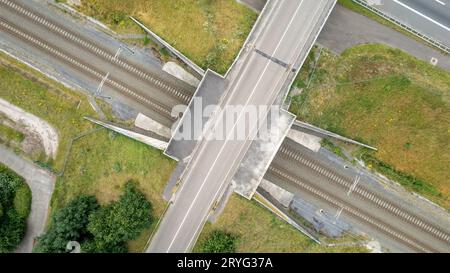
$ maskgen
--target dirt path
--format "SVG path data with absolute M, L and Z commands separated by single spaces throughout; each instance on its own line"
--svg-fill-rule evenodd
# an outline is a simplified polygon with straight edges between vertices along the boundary
M 59 139 L 57 132 L 52 126 L 43 120 L 17 107 L 2 99 L 0 99 L 0 113 L 2 113 L 14 122 L 22 127 L 31 133 L 39 136 L 44 147 L 45 152 L 47 156 L 54 158 L 56 157 L 58 147 Z

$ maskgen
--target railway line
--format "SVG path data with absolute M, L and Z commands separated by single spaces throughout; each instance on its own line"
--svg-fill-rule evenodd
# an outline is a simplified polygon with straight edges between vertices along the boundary
M 293 174 L 277 164 L 276 162 L 269 167 L 268 172 L 272 175 L 294 184 L 318 198 L 328 203 L 337 209 L 342 209 L 342 213 L 346 213 L 350 216 L 362 221 L 385 234 L 391 237 L 395 240 L 401 241 L 401 242 L 417 252 L 425 252 L 430 253 L 439 252 L 438 250 L 422 242 L 420 242 L 395 228 L 391 225 L 385 222 L 373 215 L 369 215 L 361 210 L 331 193 L 322 189 L 319 189 L 314 183 Z
M 1 27 L 3 31 L 9 34 L 44 53 L 54 58 L 92 80 L 100 82 L 112 90 L 139 103 L 145 108 L 159 116 L 169 124 L 174 122 L 177 118 L 171 116 L 171 111 L 174 105 L 181 104 L 187 104 L 193 94 L 194 90 L 189 88 L 184 88 L 184 85 L 178 84 L 174 84 L 156 74 L 128 61 L 127 59 L 120 56 L 120 49 L 113 53 L 113 50 L 102 45 L 97 41 L 89 39 L 69 29 L 49 18 L 46 18 L 38 12 L 27 8 L 17 2 L 6 0 L 0 0 L 0 8 L 15 15 L 20 16 L 20 19 L 40 27 L 46 32 L 50 33 L 78 48 L 82 51 L 100 58 L 122 73 L 124 73 L 132 81 L 126 81 L 120 75 L 116 77 L 105 68 L 101 67 L 95 67 L 87 61 L 77 57 L 75 53 L 70 53 L 64 48 L 59 47 L 51 40 L 45 40 L 42 35 L 37 36 L 35 33 L 31 33 L 7 18 L 7 16 L 1 16 Z M 162 99 L 167 102 L 161 101 L 161 95 L 150 93 L 149 90 L 158 90 L 159 93 L 164 92 Z M 144 89 L 136 87 L 138 81 L 143 86 L 148 86 L 154 89 Z M 133 87 L 128 83 L 132 83 L 136 86 Z
M 45 18 L 37 12 L 26 8 L 18 3 L 7 0 L 0 0 L 0 4 L 11 11 L 21 15 L 26 19 L 32 20 L 33 22 L 46 28 L 50 31 L 59 35 L 77 44 L 85 49 L 94 53 L 104 58 L 112 64 L 119 66 L 124 70 L 143 80 L 147 83 L 155 87 L 165 91 L 174 98 L 180 100 L 180 103 L 189 103 L 192 93 L 177 87 L 172 86 L 156 75 L 145 72 L 142 68 L 132 64 L 119 56 L 116 56 L 116 52 L 112 52 L 96 42 L 89 40 L 57 23 L 51 19 Z
M 394 215 L 400 218 L 407 223 L 414 225 L 421 229 L 423 231 L 431 234 L 438 239 L 450 243 L 450 235 L 438 227 L 426 222 L 424 219 L 413 215 L 409 212 L 376 194 L 369 191 L 363 184 L 359 184 L 358 186 L 353 188 L 354 181 L 340 175 L 328 169 L 317 161 L 303 154 L 290 150 L 286 145 L 281 147 L 279 151 L 281 155 L 289 160 L 294 161 L 307 167 L 314 171 L 323 178 L 328 181 L 337 185 L 346 191 L 350 191 L 361 199 L 366 200 L 384 209 Z
M 435 240 L 439 241 L 444 248 L 450 251 L 450 236 L 448 231 L 426 220 L 418 215 L 396 204 L 372 190 L 369 189 L 365 183 L 359 183 L 356 185 L 355 180 L 344 176 L 340 174 L 331 168 L 292 147 L 290 142 L 285 141 L 280 148 L 278 153 L 271 165 L 268 174 L 273 175 L 291 184 L 308 191 L 325 201 L 329 204 L 339 209 L 352 208 L 348 201 L 337 200 L 338 196 L 337 192 L 329 192 L 325 194 L 330 198 L 323 198 L 310 190 L 306 189 L 306 185 L 313 186 L 316 192 L 320 187 L 321 191 L 333 187 L 338 188 L 340 192 L 349 196 L 372 206 L 376 207 L 399 221 L 391 225 L 396 225 L 401 222 L 412 226 L 428 236 L 432 236 Z M 285 166 L 287 162 L 290 164 L 307 169 L 314 174 L 320 182 L 310 182 L 298 173 L 296 174 L 279 166 Z M 419 241 L 407 236 L 408 240 L 404 240 L 399 236 L 393 235 L 394 233 L 388 231 L 391 227 L 385 223 L 380 223 L 385 225 L 388 228 L 383 228 L 377 227 L 378 230 L 385 229 L 383 232 L 392 238 L 401 241 L 407 245 L 412 246 L 411 242 Z M 423 246 L 424 243 L 416 243 L 414 249 L 418 250 L 421 245 L 424 252 L 439 252 L 438 250 L 429 246 Z M 348 213 L 373 226 L 375 225 L 369 222 L 355 212 L 362 213 L 360 208 L 357 212 L 348 211 Z M 372 212 L 367 216 L 376 219 L 377 215 Z M 331 197 L 336 201 L 331 202 Z M 383 222 L 379 218 L 378 222 Z
M 51 54 L 56 58 L 82 73 L 87 74 L 90 78 L 101 80 L 105 77 L 105 74 L 91 67 L 87 64 L 66 53 L 64 50 L 53 47 L 49 45 L 33 35 L 15 25 L 0 19 L 0 29 L 13 35 L 17 38 L 28 42 L 39 48 L 39 49 Z M 160 113 L 164 116 L 173 120 L 174 118 L 170 116 L 171 110 L 166 106 L 154 101 L 151 99 L 132 90 L 124 83 L 112 77 L 105 79 L 104 84 L 112 88 L 120 91 L 138 100 L 147 106 Z
M 293 149 L 285 142 L 280 149 L 278 154 L 268 171 L 268 173 L 292 184 L 338 209 L 344 208 L 344 213 L 364 223 L 419 252 L 439 252 L 439 250 L 422 241 L 412 237 L 375 215 L 368 213 L 340 198 L 334 193 L 326 191 L 318 187 L 317 183 L 304 179 L 284 168 L 282 163 L 281 159 L 307 168 L 316 174 L 320 179 L 338 187 L 343 191 L 351 191 L 354 196 L 362 201 L 378 207 L 399 220 L 415 227 L 425 233 L 442 242 L 450 248 L 450 236 L 449 232 L 433 224 L 414 213 L 398 206 L 392 202 L 372 191 L 361 183 L 354 187 L 354 181 L 332 170 L 318 161 Z M 132 78 L 141 81 L 147 85 L 162 91 L 167 96 L 180 104 L 188 104 L 193 95 L 193 91 L 173 84 L 152 72 L 129 61 L 96 41 L 90 39 L 41 14 L 37 11 L 29 9 L 18 1 L 0 0 L 0 8 L 7 10 L 59 37 L 71 43 L 81 50 L 88 52 L 107 62 Z M 68 66 L 91 79 L 99 82 L 103 80 L 106 86 L 135 101 L 173 123 L 177 119 L 171 116 L 171 105 L 162 102 L 158 96 L 150 94 L 144 90 L 130 86 L 130 82 L 112 75 L 108 76 L 108 71 L 97 68 L 64 49 L 34 34 L 13 22 L 0 17 L 0 30 L 49 55 Z

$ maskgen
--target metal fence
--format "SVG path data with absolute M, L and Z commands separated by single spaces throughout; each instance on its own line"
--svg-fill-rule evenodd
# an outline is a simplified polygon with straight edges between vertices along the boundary
M 410 26 L 403 23 L 392 17 L 388 15 L 376 8 L 366 3 L 366 1 L 362 0 L 351 0 L 355 3 L 358 4 L 367 9 L 373 12 L 379 16 L 391 22 L 412 34 L 440 49 L 448 54 L 450 54 L 450 48 L 444 44 L 420 32 L 416 30 Z

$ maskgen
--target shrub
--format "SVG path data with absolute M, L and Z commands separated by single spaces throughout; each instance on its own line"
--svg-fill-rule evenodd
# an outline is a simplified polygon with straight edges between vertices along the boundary
M 69 241 L 76 241 L 80 243 L 82 253 L 124 253 L 128 251 L 126 241 L 134 239 L 141 233 L 143 229 L 149 227 L 151 223 L 151 204 L 146 200 L 144 195 L 139 191 L 134 183 L 128 182 L 125 187 L 124 192 L 118 201 L 103 207 L 99 206 L 94 196 L 80 196 L 70 202 L 62 209 L 58 211 L 53 215 L 51 223 L 47 233 L 40 237 L 34 250 L 36 252 L 56 253 L 61 252 L 67 252 L 66 247 Z
M 237 236 L 221 231 L 217 230 L 212 232 L 203 244 L 201 248 L 201 251 L 205 253 L 233 253 L 237 250 L 235 250 L 236 246 Z
M 31 193 L 27 185 L 22 178 L 15 173 L 4 166 L 0 165 L 0 244 L 0 252 L 11 252 L 17 248 L 25 234 L 26 230 L 26 219 L 29 213 L 31 204 Z
M 1 222 L 0 237 L 0 252 L 10 252 L 16 249 L 25 234 L 26 228 L 26 219 L 22 218 L 14 209 L 10 209 L 5 213 Z
M 95 197 L 93 196 L 84 196 L 84 195 L 76 198 L 70 202 L 62 209 L 56 212 L 52 217 L 51 223 L 47 233 L 40 237 L 34 250 L 35 252 L 56 253 L 66 252 L 66 246 L 69 241 L 76 241 L 81 242 L 90 236 L 87 231 L 88 220 L 89 216 L 93 211 L 97 210 L 99 206 Z
M 99 249 L 106 249 L 115 248 L 122 243 L 137 238 L 142 231 L 144 229 L 149 227 L 151 223 L 151 205 L 146 199 L 144 195 L 139 191 L 134 183 L 128 182 L 125 186 L 125 190 L 119 201 L 101 208 L 89 217 L 89 221 L 88 230 L 92 233 L 96 240 Z

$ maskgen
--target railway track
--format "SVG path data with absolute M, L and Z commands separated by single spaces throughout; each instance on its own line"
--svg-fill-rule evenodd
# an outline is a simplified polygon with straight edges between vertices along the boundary
M 147 72 L 141 67 L 134 65 L 120 57 L 116 56 L 117 52 L 112 52 L 96 42 L 88 39 L 72 31 L 50 19 L 43 16 L 37 12 L 26 8 L 22 5 L 16 2 L 9 0 L 0 0 L 0 5 L 1 5 L 29 20 L 46 28 L 51 32 L 67 39 L 80 46 L 86 50 L 103 58 L 110 63 L 117 66 L 131 75 L 142 80 L 149 85 L 164 91 L 170 96 L 184 104 L 189 103 L 192 93 L 177 87 L 172 86 L 156 75 Z
M 282 157 L 291 160 L 307 167 L 318 174 L 326 180 L 337 185 L 346 191 L 349 191 L 363 200 L 367 200 L 372 203 L 382 208 L 397 217 L 398 217 L 404 221 L 417 227 L 423 231 L 430 234 L 437 239 L 446 242 L 450 247 L 450 235 L 438 227 L 429 223 L 422 218 L 416 216 L 402 208 L 401 208 L 389 201 L 374 193 L 369 191 L 363 184 L 359 184 L 357 187 L 353 187 L 354 181 L 340 175 L 330 170 L 317 161 L 301 153 L 292 150 L 284 144 L 279 151 Z
M 400 231 L 391 225 L 372 215 L 369 215 L 358 208 L 339 198 L 327 191 L 320 189 L 311 182 L 305 179 L 303 179 L 288 171 L 276 163 L 272 163 L 268 170 L 269 174 L 282 180 L 294 184 L 319 199 L 329 204 L 338 210 L 342 210 L 342 213 L 345 213 L 349 216 L 362 221 L 373 228 L 387 235 L 393 239 L 402 243 L 408 246 L 412 249 L 418 252 L 435 253 L 440 251 L 422 242 L 420 242 L 401 231 Z
M 165 91 L 165 93 L 181 103 L 188 104 L 193 94 L 183 89 L 172 86 L 161 78 L 148 72 L 144 69 L 129 62 L 103 46 L 82 36 L 33 10 L 28 9 L 19 3 L 8 0 L 0 0 L 0 5 L 28 20 L 45 28 L 50 32 L 59 36 L 63 39 L 68 40 L 92 54 L 100 57 L 133 77 L 141 80 L 157 89 Z M 437 252 L 433 248 L 418 242 L 379 219 L 369 217 L 356 208 L 330 194 L 319 190 L 312 184 L 297 177 L 273 163 L 268 171 L 273 175 L 296 184 L 338 208 L 346 207 L 348 214 L 363 220 L 372 226 L 397 240 L 401 240 L 412 248 L 422 252 Z M 16 25 L 5 20 L 0 20 L 0 29 L 1 29 L 53 56 L 64 63 L 95 80 L 101 80 L 105 78 L 106 72 L 96 69 L 60 48 L 51 45 Z M 373 203 L 405 222 L 413 225 L 449 245 L 450 236 L 446 231 L 399 207 L 369 190 L 360 184 L 352 190 L 360 199 Z M 280 149 L 280 154 L 286 159 L 308 167 L 328 181 L 337 185 L 345 190 L 350 190 L 354 182 L 330 170 L 318 162 L 283 145 Z M 105 81 L 105 85 L 123 94 L 139 101 L 144 105 L 164 117 L 175 122 L 175 118 L 171 116 L 171 109 L 167 106 L 154 99 L 135 90 L 119 79 L 109 76 Z
M 13 24 L 2 19 L 0 19 L 0 29 L 14 36 L 19 39 L 24 41 L 45 52 L 62 62 L 93 79 L 100 80 L 104 79 L 106 73 L 97 70 L 61 49 L 51 46 L 30 33 Z M 115 90 L 116 90 L 139 101 L 144 105 L 151 108 L 154 111 L 159 113 L 160 115 L 173 121 L 176 119 L 171 116 L 171 108 L 135 91 L 125 83 L 113 77 L 105 78 L 104 84 Z

